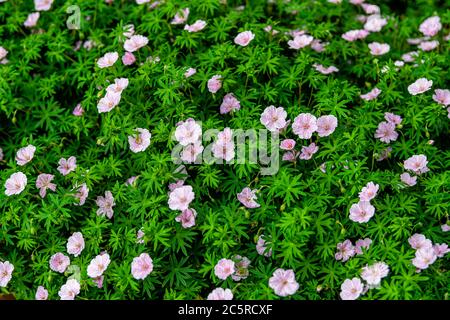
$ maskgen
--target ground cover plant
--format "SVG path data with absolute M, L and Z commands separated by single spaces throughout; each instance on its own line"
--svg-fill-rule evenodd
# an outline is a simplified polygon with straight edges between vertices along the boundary
M 32 1 L 0 0 L 0 294 L 11 294 L 17 299 L 313 299 L 448 299 L 449 287 L 450 127 L 450 1 L 276 0 L 152 0 L 36 0 Z

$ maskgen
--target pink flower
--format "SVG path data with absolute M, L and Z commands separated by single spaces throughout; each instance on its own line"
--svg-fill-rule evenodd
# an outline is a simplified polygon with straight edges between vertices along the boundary
M 225 161 L 229 161 L 233 159 L 235 155 L 235 145 L 232 139 L 232 130 L 229 128 L 225 128 L 223 131 L 218 133 L 218 138 L 213 144 L 212 149 L 214 157 L 220 159 L 224 159 Z
M 319 136 L 319 137 L 323 137 L 331 135 L 335 130 L 337 126 L 338 122 L 337 118 L 335 116 L 331 115 L 324 115 L 326 116 L 322 116 L 317 119 L 317 132 Z
M 180 210 L 182 211 L 188 209 L 190 203 L 194 200 L 195 196 L 195 195 L 191 186 L 187 185 L 185 186 L 181 186 L 177 188 L 170 192 L 169 197 L 168 204 L 170 209 L 173 210 Z
M 8 261 L 4 261 L 6 262 L 0 262 L 0 287 L 6 287 L 12 277 L 12 273 L 14 269 L 14 266 Z
M 66 247 L 67 247 L 67 253 L 72 254 L 76 257 L 78 257 L 84 249 L 85 247 L 85 242 L 83 236 L 81 232 L 74 232 L 68 239 Z
M 366 14 L 370 15 L 371 14 L 379 14 L 380 12 L 380 10 L 379 6 L 371 4 L 362 3 L 361 6 Z
M 90 50 L 97 45 L 96 44 L 93 40 L 88 40 L 83 43 L 83 48 L 84 48 L 89 51 Z
M 343 34 L 342 33 L 342 38 L 347 41 L 352 42 L 357 40 L 366 38 L 368 36 L 369 32 L 366 30 L 350 30 Z
M 245 207 L 250 208 L 256 208 L 260 207 L 260 204 L 256 202 L 257 198 L 256 194 L 256 190 L 252 190 L 248 187 L 245 187 L 241 192 L 236 195 L 238 199 Z
M 417 174 L 421 174 L 426 172 L 430 170 L 428 168 L 427 166 L 428 162 L 426 156 L 422 154 L 418 155 L 414 155 L 406 160 L 404 162 L 404 166 L 405 170 L 410 170 Z
M 272 254 L 272 249 L 267 247 L 266 245 L 266 241 L 264 239 L 264 235 L 260 235 L 257 242 L 256 247 L 257 252 L 259 255 L 263 255 L 267 257 L 270 257 Z
M 390 143 L 392 141 L 396 141 L 398 137 L 398 133 L 395 130 L 395 124 L 394 124 L 390 122 L 380 122 L 374 136 L 375 138 L 379 138 L 382 142 L 386 143 Z
M 194 163 L 199 155 L 203 152 L 204 148 L 199 140 L 193 144 L 190 144 L 184 147 L 181 153 L 181 160 L 187 163 Z
M 280 144 L 280 148 L 283 150 L 290 150 L 294 149 L 294 148 L 296 144 L 295 140 L 291 139 L 283 139 Z
M 36 182 L 36 187 L 41 190 L 39 190 L 39 194 L 43 199 L 46 195 L 47 189 L 54 191 L 56 190 L 56 184 L 50 182 L 54 179 L 54 175 L 48 174 L 43 174 L 45 173 L 38 175 Z
M 65 158 L 61 158 L 58 163 L 59 165 L 57 168 L 58 171 L 64 176 L 65 176 L 72 172 L 76 169 L 77 165 L 76 164 L 76 159 L 73 155 L 66 160 Z
M 390 50 L 390 46 L 388 44 L 384 44 L 376 42 L 373 42 L 368 45 L 368 46 L 372 55 L 377 56 L 386 54 Z
M 77 205 L 79 206 L 84 205 L 84 204 L 88 196 L 89 190 L 87 187 L 88 186 L 84 183 L 77 189 L 77 193 L 75 194 L 75 198 L 79 199 L 78 203 L 74 205 Z
M 441 225 L 441 230 L 444 232 L 446 232 L 450 231 L 450 224 L 449 226 L 446 222 L 446 224 Z
M 123 31 L 124 29 L 123 36 L 127 38 L 131 38 L 134 35 L 135 29 L 133 24 L 129 24 L 129 25 L 124 26 Z
M 236 44 L 242 46 L 246 46 L 254 39 L 255 35 L 250 31 L 245 31 L 240 33 L 235 37 L 234 42 Z
M 222 79 L 221 81 L 222 76 L 220 75 L 214 75 L 210 80 L 209 78 L 207 85 L 209 92 L 214 93 L 221 89 L 222 85 Z
M 293 123 L 292 126 L 294 134 L 298 135 L 301 139 L 310 139 L 312 135 L 317 129 L 317 120 L 315 116 L 311 114 L 307 113 L 301 113 L 295 118 Z
M 328 42 L 323 43 L 319 40 L 313 40 L 311 43 L 311 48 L 317 52 L 323 52 L 328 44 Z
M 84 110 L 79 102 L 73 110 L 72 113 L 75 116 L 82 116 L 84 112 Z
M 88 276 L 92 278 L 96 278 L 102 276 L 108 267 L 111 261 L 110 258 L 109 254 L 105 253 L 98 255 L 94 258 L 91 261 L 87 268 L 87 272 Z
M 295 294 L 299 288 L 299 285 L 296 280 L 294 271 L 291 269 L 285 270 L 280 268 L 275 270 L 272 276 L 269 280 L 269 287 L 273 289 L 276 295 L 284 297 Z
M 356 252 L 354 247 L 350 240 L 345 240 L 344 242 L 340 243 L 337 244 L 337 253 L 335 254 L 335 258 L 337 261 L 342 260 L 342 262 L 345 262 L 355 255 Z
M 189 32 L 197 32 L 203 30 L 206 26 L 207 23 L 205 21 L 201 20 L 197 20 L 194 24 L 190 25 L 186 24 L 184 28 L 184 30 L 186 30 Z
M 145 243 L 144 236 L 145 238 L 145 234 L 143 230 L 141 229 L 139 229 L 137 233 L 136 240 L 136 242 L 140 244 L 144 244 Z
M 185 121 L 178 124 L 174 134 L 176 139 L 182 146 L 186 146 L 198 142 L 201 138 L 202 133 L 202 129 L 200 125 L 193 119 L 190 118 Z
M 302 34 L 304 35 L 299 35 L 295 36 L 293 40 L 289 40 L 288 43 L 290 49 L 293 49 L 298 50 L 307 46 L 310 45 L 314 38 L 312 36 Z
M 449 251 L 450 253 L 450 249 L 449 249 L 447 244 L 435 244 L 433 247 L 434 250 L 437 257 L 440 258 L 444 257 Z
M 0 148 L 0 161 L 2 161 L 4 156 L 2 148 Z
M 23 166 L 32 160 L 34 156 L 35 150 L 36 152 L 36 147 L 30 144 L 26 147 L 22 148 L 17 151 L 15 159 L 17 163 L 19 166 Z
M 299 152 L 294 150 L 295 151 L 288 151 L 283 154 L 282 159 L 284 161 L 286 161 L 295 162 L 297 157 L 299 154 Z
M 279 33 L 280 32 L 274 29 L 272 29 L 274 28 L 270 25 L 267 26 L 262 29 L 266 32 L 270 33 L 271 35 L 275 35 Z
M 301 154 L 299 156 L 300 159 L 305 160 L 310 160 L 314 154 L 318 151 L 319 148 L 317 147 L 315 143 L 312 143 L 308 146 L 303 146 L 301 150 Z
M 70 264 L 70 258 L 62 253 L 60 252 L 59 252 L 51 256 L 49 263 L 50 265 L 50 269 L 56 272 L 63 273 L 65 272 L 67 268 Z
M 35 296 L 35 300 L 47 300 L 48 298 L 48 292 L 43 286 L 39 286 L 37 289 Z
M 401 116 L 396 115 L 392 113 L 387 112 L 384 115 L 384 119 L 385 117 L 386 121 L 395 125 L 399 125 L 402 121 L 402 120 Z
M 146 253 L 142 253 L 137 257 L 133 258 L 133 260 L 131 266 L 131 273 L 134 278 L 138 280 L 144 280 L 153 270 L 153 262 L 151 257 Z
M 270 131 L 272 132 L 276 132 L 285 127 L 286 123 L 287 112 L 285 111 L 283 107 L 279 107 L 277 108 L 272 105 L 265 109 L 261 115 L 260 120 L 263 125 Z
M 416 268 L 421 269 L 426 269 L 432 264 L 436 261 L 437 257 L 435 251 L 433 247 L 425 247 L 427 248 L 422 248 L 417 250 L 415 254 L 415 258 L 412 261 L 412 263 Z
M 434 91 L 434 95 L 432 97 L 434 101 L 444 106 L 446 106 L 450 105 L 450 90 L 446 89 L 437 89 Z
M 428 80 L 425 78 L 420 78 L 410 85 L 408 87 L 408 91 L 411 95 L 415 95 L 423 93 L 431 89 L 433 82 L 432 80 Z
M 439 46 L 439 41 L 435 40 L 431 41 L 424 41 L 419 44 L 419 48 L 424 51 L 429 51 L 433 50 Z
M 419 56 L 418 55 L 418 52 L 414 51 L 412 51 L 402 55 L 402 60 L 406 62 L 411 62 L 415 61 L 415 57 Z
M 372 90 L 365 94 L 359 96 L 363 99 L 367 101 L 370 101 L 376 99 L 381 92 L 381 90 L 375 87 Z
M 379 185 L 372 182 L 369 182 L 366 186 L 362 188 L 362 190 L 359 194 L 359 199 L 362 201 L 369 201 L 375 198 L 379 189 Z
M 134 64 L 136 60 L 136 58 L 133 53 L 129 52 L 125 52 L 125 53 L 122 57 L 122 61 L 124 65 L 128 66 Z
M 427 248 L 431 248 L 433 245 L 431 241 L 432 240 L 427 239 L 423 234 L 419 234 L 417 233 L 413 235 L 408 239 L 408 243 L 412 246 L 411 247 L 416 250 Z
M 99 208 L 97 210 L 97 215 L 102 216 L 106 215 L 109 219 L 111 219 L 114 213 L 113 208 L 115 205 L 114 199 L 111 192 L 110 191 L 106 191 L 105 193 L 105 197 L 101 196 L 97 197 L 96 203 Z
M 106 93 L 106 94 L 103 98 L 99 100 L 97 107 L 99 113 L 109 112 L 118 105 L 121 99 L 121 94 L 119 93 L 111 92 L 111 91 Z
M 34 0 L 35 10 L 38 11 L 48 11 L 51 7 L 52 4 L 54 0 Z
M 233 295 L 230 289 L 225 289 L 225 290 L 221 288 L 216 288 L 208 295 L 207 300 L 231 300 L 233 299 Z
M 374 214 L 375 212 L 375 207 L 372 206 L 369 201 L 361 201 L 357 203 L 352 205 L 350 209 L 350 220 L 360 223 L 365 223 L 369 221 Z
M 130 146 L 130 150 L 135 153 L 142 152 L 146 150 L 150 145 L 151 137 L 151 133 L 146 129 L 141 128 L 137 128 L 134 130 L 138 133 L 137 134 L 132 136 L 128 136 L 128 141 Z
M 251 262 L 247 257 L 243 257 L 239 255 L 234 255 L 236 256 L 233 256 L 232 260 L 235 261 L 235 273 L 231 276 L 234 281 L 239 281 L 247 278 L 249 274 L 248 268 Z
M 326 75 L 339 71 L 339 69 L 334 66 L 325 67 L 321 64 L 314 64 L 313 67 L 314 67 L 316 71 L 318 71 L 323 74 Z
M 106 88 L 106 92 L 109 93 L 116 93 L 121 94 L 124 89 L 126 89 L 129 83 L 129 80 L 126 78 L 116 78 L 115 80 L 114 78 L 114 83 L 110 85 Z
M 223 101 L 220 107 L 220 113 L 223 114 L 229 113 L 233 111 L 236 111 L 240 109 L 240 102 L 234 97 L 233 93 L 229 93 L 224 96 Z
M 27 179 L 26 175 L 21 172 L 16 172 L 18 173 L 14 173 L 6 180 L 5 185 L 6 191 L 5 189 L 5 194 L 8 196 L 19 194 L 24 190 L 27 184 Z
M 410 186 L 412 186 L 416 185 L 417 181 L 417 177 L 415 175 L 414 177 L 409 174 L 410 173 L 405 172 L 400 175 L 400 177 L 401 181 L 407 185 Z
M 364 29 L 371 32 L 377 32 L 381 31 L 382 27 L 383 27 L 387 24 L 387 20 L 383 18 L 378 14 L 372 14 L 374 15 L 370 15 L 367 19 L 364 26 Z
M 102 288 L 103 286 L 104 277 L 103 275 L 99 277 L 97 277 L 92 279 L 92 281 L 96 284 L 97 288 Z
M 60 296 L 61 300 L 74 300 L 76 296 L 80 293 L 80 286 L 79 282 L 75 279 L 69 279 L 61 288 L 58 294 Z
M 185 78 L 188 78 L 195 74 L 197 72 L 195 68 L 189 67 L 191 68 L 188 68 L 184 74 Z
M 118 59 L 118 57 L 119 57 L 117 52 L 111 52 L 107 53 L 97 61 L 97 66 L 98 64 L 99 68 L 104 68 L 109 67 L 115 64 L 115 63 Z
M 2 60 L 7 56 L 8 52 L 5 48 L 0 46 L 0 60 Z
M 184 185 L 184 181 L 182 180 L 178 180 L 178 181 L 174 183 L 170 183 L 168 187 L 170 192 L 171 191 L 172 191 L 179 187 L 183 186 Z
M 438 16 L 433 16 L 428 18 L 424 21 L 422 23 L 419 27 L 419 31 L 426 36 L 430 37 L 434 36 L 442 29 L 442 25 L 440 21 L 440 17 Z
M 33 12 L 35 13 L 30 13 L 27 18 L 25 22 L 24 21 L 24 26 L 30 28 L 35 27 L 37 23 L 40 16 L 40 13 L 38 12 Z
M 195 219 L 197 215 L 197 214 L 196 210 L 192 209 L 185 209 L 187 210 L 183 210 L 181 214 L 176 217 L 175 219 L 177 222 L 181 222 L 182 227 L 185 228 L 190 228 L 194 226 L 195 224 Z
M 140 35 L 134 35 L 132 36 L 124 42 L 124 49 L 128 52 L 134 52 L 143 47 L 147 45 L 149 41 L 147 37 Z
M 389 268 L 387 264 L 383 262 L 376 262 L 376 263 L 370 266 L 366 265 L 362 270 L 361 276 L 367 283 L 371 288 L 379 286 L 381 279 L 387 276 L 389 272 Z
M 362 249 L 368 250 L 372 242 L 373 241 L 369 238 L 364 238 L 366 239 L 360 239 L 356 241 L 355 246 L 355 253 L 358 255 L 363 254 L 363 250 Z
M 214 270 L 215 274 L 219 279 L 224 280 L 225 280 L 235 272 L 235 264 L 232 260 L 228 259 L 222 259 L 218 261 L 219 262 L 215 265 Z
M 342 300 L 355 300 L 360 296 L 363 291 L 364 287 L 360 279 L 355 277 L 356 278 L 350 279 L 346 279 L 341 286 L 341 289 L 340 296 Z
M 190 10 L 189 8 L 184 8 L 186 9 L 182 9 L 180 12 L 176 13 L 176 14 L 171 22 L 171 24 L 175 25 L 184 24 L 187 20 L 189 16 Z

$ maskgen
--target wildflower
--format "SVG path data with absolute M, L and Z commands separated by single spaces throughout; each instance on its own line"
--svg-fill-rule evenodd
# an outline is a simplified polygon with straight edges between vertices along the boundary
M 418 52 L 414 51 L 412 51 L 402 55 L 402 60 L 406 62 L 413 62 L 415 61 L 415 57 L 419 56 L 418 55 Z
M 408 239 L 408 243 L 412 246 L 411 247 L 416 250 L 427 248 L 431 248 L 433 244 L 432 244 L 431 240 L 427 239 L 423 234 L 417 234 L 417 233 L 413 235 Z
M 355 249 L 355 253 L 358 255 L 363 254 L 362 248 L 366 250 L 369 249 L 370 245 L 371 245 L 372 241 L 370 238 L 366 238 L 364 239 L 360 239 L 356 241 L 354 249 Z
M 187 186 L 181 186 L 177 188 L 170 192 L 169 197 L 168 204 L 170 209 L 173 210 L 180 210 L 182 211 L 188 209 L 189 205 L 195 197 L 195 195 L 191 186 L 185 185 Z
M 84 112 L 84 110 L 79 102 L 73 110 L 72 113 L 75 116 L 82 116 Z
M 428 162 L 426 156 L 422 154 L 418 155 L 414 155 L 404 161 L 404 166 L 405 170 L 410 170 L 417 174 L 421 174 L 429 171 L 429 169 L 427 166 Z
M 26 21 L 24 22 L 24 26 L 28 28 L 30 28 L 35 27 L 37 23 L 40 16 L 40 13 L 38 12 L 33 12 L 35 13 L 30 13 L 27 17 Z
M 197 72 L 195 68 L 189 67 L 191 68 L 188 68 L 184 74 L 185 78 L 188 78 L 195 74 Z
M 387 20 L 383 18 L 378 14 L 372 14 L 374 15 L 370 15 L 367 19 L 364 26 L 364 29 L 371 32 L 377 32 L 381 31 L 382 27 L 383 27 L 387 24 Z
M 27 147 L 21 148 L 17 151 L 15 159 L 17 163 L 17 165 L 22 166 L 23 166 L 32 160 L 34 156 L 35 150 L 36 152 L 36 147 L 30 144 Z
M 182 146 L 186 146 L 190 144 L 194 144 L 200 140 L 202 133 L 201 126 L 192 119 L 190 118 L 185 121 L 180 123 L 179 123 L 175 131 L 175 138 Z
M 318 71 L 323 74 L 326 75 L 339 71 L 339 69 L 334 66 L 325 67 L 321 64 L 314 64 L 313 67 L 314 67 L 316 71 Z
M 246 46 L 254 39 L 255 35 L 250 31 L 245 31 L 240 33 L 235 37 L 234 42 L 234 43 L 239 45 L 242 46 Z
M 322 116 L 317 119 L 317 132 L 319 136 L 319 137 L 323 137 L 331 135 L 335 130 L 337 126 L 338 122 L 336 117 L 332 115 L 324 115 L 326 116 Z
M 428 18 L 424 21 L 422 23 L 419 27 L 419 31 L 426 36 L 430 37 L 434 36 L 442 29 L 442 25 L 440 21 L 440 17 L 438 16 L 433 16 Z
M 450 224 L 449 226 L 446 222 L 446 224 L 441 225 L 441 230 L 444 232 L 446 232 L 450 231 Z
M 356 300 L 362 293 L 364 288 L 362 283 L 360 279 L 355 277 L 356 278 L 350 279 L 346 279 L 341 286 L 341 289 L 340 296 L 342 300 Z
M 184 181 L 182 180 L 178 180 L 178 181 L 174 183 L 170 183 L 168 187 L 169 187 L 169 191 L 172 191 L 179 187 L 183 186 L 184 185 Z
M 128 136 L 128 141 L 130 146 L 130 150 L 135 153 L 142 152 L 146 150 L 150 145 L 151 137 L 151 133 L 146 129 L 140 128 L 136 128 L 135 130 L 136 134 L 132 136 Z
M 19 194 L 24 190 L 27 184 L 27 179 L 26 175 L 21 172 L 18 172 L 14 173 L 6 180 L 5 185 L 6 191 L 5 189 L 5 194 L 8 196 Z
M 417 250 L 415 254 L 415 258 L 412 260 L 412 264 L 417 268 L 420 270 L 421 269 L 426 269 L 432 264 L 436 261 L 437 257 L 435 251 L 433 247 L 424 247 L 426 248 L 421 248 Z
M 209 78 L 207 85 L 209 92 L 214 93 L 221 89 L 222 85 L 222 79 L 221 81 L 222 76 L 220 75 L 214 75 L 210 80 Z
M 409 173 L 405 172 L 400 175 L 400 177 L 401 181 L 407 185 L 409 186 L 413 186 L 416 185 L 417 181 L 417 177 L 415 176 L 411 176 Z
M 447 244 L 435 244 L 433 247 L 434 250 L 437 258 L 441 258 L 445 256 L 449 251 L 450 253 L 450 249 L 449 249 Z
M 109 52 L 104 55 L 104 56 L 99 59 L 98 58 L 97 64 L 99 67 L 100 68 L 105 68 L 114 65 L 118 58 L 119 57 L 117 52 Z
M 433 82 L 432 80 L 428 80 L 425 78 L 420 78 L 410 85 L 408 87 L 408 91 L 411 95 L 415 95 L 423 93 L 431 89 Z
M 312 49 L 317 52 L 323 52 L 328 44 L 328 42 L 323 43 L 319 40 L 316 39 L 312 41 L 310 46 L 311 46 Z
M 374 136 L 375 138 L 379 138 L 382 142 L 386 143 L 390 143 L 392 141 L 396 141 L 398 137 L 398 133 L 395 130 L 395 124 L 394 124 L 390 122 L 380 122 Z
M 399 125 L 402 121 L 402 118 L 399 116 L 392 113 L 386 112 L 384 115 L 384 117 L 386 121 L 395 125 Z
M 36 182 L 36 187 L 41 190 L 39 190 L 39 194 L 43 199 L 46 195 L 47 189 L 54 191 L 56 190 L 56 184 L 50 182 L 54 179 L 54 175 L 48 174 L 43 174 L 45 173 L 38 175 Z
M 97 107 L 99 113 L 109 112 L 115 107 L 118 105 L 121 99 L 121 95 L 122 94 L 110 91 L 106 93 L 105 97 L 99 100 Z
M 375 87 L 372 90 L 365 94 L 359 96 L 363 99 L 367 101 L 370 101 L 376 99 L 381 92 L 381 90 Z
M 235 155 L 235 145 L 232 139 L 232 130 L 229 128 L 225 128 L 223 131 L 218 133 L 218 139 L 214 143 L 212 147 L 213 154 L 216 158 L 220 159 L 224 159 L 225 161 L 229 161 L 233 159 Z
M 35 10 L 38 11 L 46 11 L 50 10 L 50 9 L 52 5 L 54 0 L 34 0 Z
M 376 263 L 370 266 L 366 265 L 362 270 L 361 277 L 366 281 L 369 286 L 369 287 L 373 288 L 379 286 L 381 279 L 387 276 L 389 272 L 389 268 L 387 264 L 383 262 L 376 262 Z
M 101 196 L 97 197 L 96 203 L 99 208 L 97 210 L 97 215 L 102 216 L 106 215 L 109 219 L 111 219 L 114 213 L 113 208 L 115 205 L 114 199 L 111 192 L 110 191 L 106 191 L 105 193 L 105 197 Z
M 305 160 L 310 160 L 314 154 L 318 151 L 319 148 L 317 147 L 315 143 L 312 143 L 308 146 L 303 146 L 301 150 L 301 154 L 299 156 L 300 159 Z
M 284 153 L 282 157 L 282 160 L 285 161 L 295 162 L 299 153 L 300 152 L 293 150 L 295 151 L 289 151 Z
M 302 34 L 304 35 L 301 35 L 295 36 L 293 40 L 289 40 L 288 43 L 290 49 L 293 49 L 298 50 L 307 46 L 311 44 L 314 38 L 312 36 Z
M 387 44 L 375 42 L 373 42 L 368 45 L 368 46 L 372 55 L 377 56 L 386 54 L 390 50 L 390 46 Z
M 62 253 L 60 252 L 59 252 L 51 256 L 49 263 L 50 265 L 50 269 L 56 272 L 63 273 L 65 272 L 67 268 L 70 264 L 70 258 Z
M 345 262 L 355 255 L 356 252 L 354 247 L 350 240 L 345 240 L 344 242 L 340 243 L 337 244 L 337 253 L 335 254 L 335 258 L 337 261 L 342 260 L 342 262 Z
M 197 20 L 194 24 L 190 25 L 186 24 L 184 28 L 184 30 L 186 30 L 189 32 L 198 32 L 204 29 L 205 28 L 207 23 L 205 21 L 201 20 Z
M 295 118 L 293 123 L 292 126 L 294 134 L 298 135 L 301 139 L 310 139 L 312 135 L 317 129 L 317 120 L 315 116 L 311 114 L 307 113 L 301 113 Z
M 171 24 L 175 25 L 184 24 L 187 20 L 189 16 L 190 10 L 189 8 L 184 8 L 186 9 L 182 9 L 179 13 L 178 11 L 171 22 Z
M 236 195 L 238 199 L 245 207 L 250 208 L 256 208 L 260 207 L 260 204 L 256 202 L 257 198 L 256 194 L 256 190 L 252 190 L 248 187 L 245 187 L 241 192 Z
M 272 254 L 272 250 L 270 247 L 269 250 L 267 245 L 266 247 L 266 242 L 264 239 L 264 235 L 260 235 L 257 242 L 256 248 L 257 252 L 259 255 L 263 255 L 267 257 L 270 257 Z
M 380 9 L 379 6 L 371 4 L 363 3 L 362 2 L 361 6 L 366 14 L 370 15 L 371 14 L 378 14 L 380 13 Z
M 220 259 L 214 268 L 214 272 L 217 277 L 222 280 L 225 280 L 235 272 L 235 262 L 229 259 Z
M 111 262 L 109 254 L 105 253 L 98 255 L 94 258 L 91 261 L 87 268 L 87 273 L 89 277 L 94 278 L 100 277 L 106 270 Z
M 362 188 L 362 190 L 359 194 L 359 199 L 362 201 L 369 201 L 376 197 L 377 193 L 379 189 L 379 185 L 372 182 L 369 182 L 366 186 Z
M 143 244 L 145 243 L 144 238 L 145 234 L 143 230 L 141 229 L 139 229 L 136 236 L 136 242 L 139 244 Z
M 63 158 L 60 159 L 58 163 L 59 165 L 57 168 L 58 171 L 64 176 L 65 176 L 72 172 L 76 169 L 77 165 L 76 164 L 76 158 L 73 156 L 72 156 L 67 159 Z
M 81 232 L 74 232 L 68 239 L 66 247 L 67 247 L 67 253 L 72 254 L 76 257 L 78 257 L 84 249 L 85 247 L 85 242 L 83 236 Z
M 439 46 L 439 41 L 435 40 L 431 41 L 424 41 L 419 44 L 419 48 L 424 51 L 429 51 L 433 50 Z
M 280 148 L 283 150 L 290 150 L 294 149 L 294 148 L 296 144 L 295 140 L 291 139 L 283 139 L 280 144 Z
M 132 36 L 124 42 L 124 49 L 128 52 L 134 52 L 147 45 L 149 41 L 147 37 L 140 35 L 134 35 Z
M 360 223 L 365 223 L 369 221 L 373 216 L 375 212 L 375 208 L 371 205 L 369 201 L 361 201 L 357 203 L 352 205 L 350 209 L 350 220 Z
M 103 275 L 95 278 L 92 278 L 93 283 L 95 283 L 97 287 L 98 288 L 102 288 L 103 286 L 104 277 Z
M 235 263 L 235 273 L 231 276 L 234 281 L 239 281 L 247 278 L 249 274 L 248 268 L 251 262 L 250 261 L 247 257 L 243 257 L 239 255 L 235 255 L 232 259 Z
M 106 88 L 106 92 L 109 93 L 116 93 L 121 94 L 124 89 L 126 89 L 129 83 L 129 80 L 126 78 L 116 78 L 115 80 L 114 78 L 114 83 L 110 85 Z
M 432 97 L 434 101 L 444 106 L 446 106 L 450 105 L 450 90 L 446 89 L 437 89 L 434 91 L 434 95 Z
M 195 219 L 197 215 L 197 214 L 196 210 L 187 208 L 189 209 L 187 209 L 182 211 L 183 212 L 174 219 L 178 222 L 181 222 L 182 227 L 185 228 L 189 228 L 194 226 L 195 224 Z
M 8 52 L 5 48 L 0 46 L 0 60 L 2 60 L 7 57 Z
M 265 109 L 261 115 L 260 120 L 263 125 L 270 131 L 272 132 L 276 132 L 285 127 L 286 123 L 287 112 L 285 111 L 283 107 L 279 107 L 277 108 L 272 105 Z
M 124 65 L 128 66 L 134 64 L 136 60 L 136 58 L 133 53 L 129 52 L 125 52 L 125 53 L 122 57 L 122 61 Z
M 153 261 L 151 257 L 146 253 L 142 253 L 137 257 L 133 258 L 133 260 L 131 266 L 131 273 L 134 278 L 138 280 L 144 280 L 153 270 Z
M 366 38 L 369 34 L 370 33 L 366 30 L 352 30 L 345 32 L 341 37 L 345 40 L 351 42 L 362 39 Z
M 35 296 L 35 300 L 47 300 L 48 298 L 48 292 L 43 286 L 39 286 L 37 289 Z
M 199 155 L 203 152 L 204 148 L 199 140 L 193 144 L 190 144 L 184 147 L 181 153 L 181 160 L 187 163 L 194 163 Z
M 79 282 L 75 279 L 69 279 L 61 288 L 58 294 L 60 296 L 61 300 L 74 300 L 76 296 L 80 293 L 80 286 Z
M 276 269 L 272 276 L 269 280 L 269 287 L 273 289 L 276 295 L 284 297 L 295 294 L 298 290 L 299 286 L 295 278 L 295 274 L 292 269 L 285 270 L 280 268 Z
M 228 289 L 216 288 L 208 295 L 207 300 L 231 300 L 233 299 L 233 295 L 230 289 Z
M 77 193 L 75 194 L 75 198 L 77 198 L 79 200 L 77 204 L 75 204 L 79 206 L 84 205 L 84 204 L 88 196 L 89 190 L 87 187 L 88 186 L 84 183 L 77 189 Z
M 4 261 L 6 262 L 0 262 L 0 287 L 6 287 L 12 277 L 12 273 L 14 269 L 14 266 L 8 261 Z
M 233 93 L 229 93 L 224 96 L 223 101 L 220 107 L 220 113 L 223 114 L 230 113 L 231 111 L 235 111 L 240 109 L 240 102 L 234 97 Z

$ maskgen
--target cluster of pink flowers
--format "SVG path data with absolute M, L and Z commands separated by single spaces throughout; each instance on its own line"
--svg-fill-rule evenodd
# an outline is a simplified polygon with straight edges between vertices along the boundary
M 372 240 L 368 238 L 364 238 L 366 239 L 360 239 L 356 241 L 355 245 L 353 245 L 351 241 L 348 239 L 342 242 L 337 244 L 337 251 L 335 255 L 335 260 L 345 262 L 351 258 L 356 254 L 356 255 L 360 255 L 364 253 L 363 249 L 368 250 L 372 242 Z
M 189 228 L 195 226 L 195 220 L 197 213 L 195 209 L 189 208 L 190 203 L 192 202 L 195 197 L 192 187 L 188 185 L 184 185 L 184 181 L 180 180 L 175 184 L 171 184 L 169 187 L 170 190 L 168 203 L 171 210 L 179 210 L 182 212 L 174 219 L 178 222 L 180 222 L 183 228 Z
M 405 160 L 403 165 L 405 170 L 409 170 L 416 175 L 420 175 L 429 171 L 429 168 L 427 167 L 428 161 L 426 156 L 422 154 L 418 155 L 414 155 L 409 158 Z M 417 181 L 417 176 L 411 176 L 409 172 L 405 172 L 400 175 L 401 182 L 408 186 L 412 186 L 416 185 Z
M 398 137 L 398 133 L 395 131 L 396 127 L 400 127 L 401 121 L 402 123 L 402 118 L 399 116 L 392 113 L 387 112 L 384 117 L 386 121 L 380 122 L 376 131 L 374 135 L 374 137 L 379 139 L 383 142 L 388 144 L 392 141 L 396 141 Z
M 187 163 L 194 163 L 199 155 L 203 152 L 203 146 L 201 141 L 202 137 L 202 128 L 194 119 L 190 118 L 185 121 L 178 122 L 174 135 L 175 140 L 179 142 L 183 149 L 181 153 L 181 160 Z
M 424 235 L 416 233 L 409 238 L 408 241 L 412 248 L 416 250 L 415 254 L 415 258 L 412 260 L 412 264 L 417 268 L 417 272 L 426 269 L 438 259 L 436 258 L 441 258 L 445 256 L 450 250 L 447 244 L 433 244 L 431 240 L 427 239 Z
M 123 90 L 128 86 L 129 82 L 128 78 L 117 78 L 114 80 L 114 84 L 109 85 L 106 89 L 106 93 L 104 97 L 99 100 L 97 107 L 99 113 L 109 112 L 113 109 L 119 104 Z
M 365 223 L 369 221 L 373 216 L 375 212 L 375 207 L 369 202 L 375 198 L 379 189 L 379 185 L 372 182 L 369 182 L 366 186 L 362 188 L 362 190 L 359 194 L 359 202 L 351 206 L 350 211 L 350 215 L 349 217 L 352 221 L 360 223 Z

